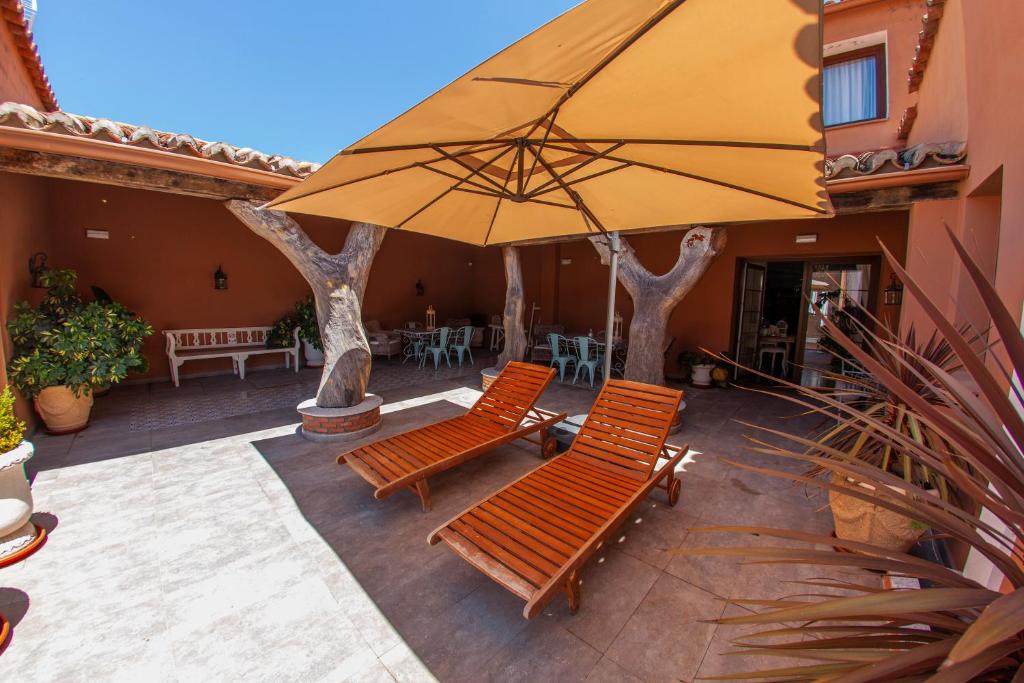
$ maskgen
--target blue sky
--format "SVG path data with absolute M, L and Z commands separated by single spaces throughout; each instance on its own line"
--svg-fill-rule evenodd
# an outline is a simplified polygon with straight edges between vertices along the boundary
M 178 132 L 312 161 L 326 161 L 332 154 L 381 125 L 518 38 L 576 4 L 578 0 L 519 0 L 509 3 L 486 0 L 308 0 L 213 0 L 188 2 L 107 0 L 97 3 L 78 0 L 40 0 L 34 32 L 48 74 L 63 110 Z

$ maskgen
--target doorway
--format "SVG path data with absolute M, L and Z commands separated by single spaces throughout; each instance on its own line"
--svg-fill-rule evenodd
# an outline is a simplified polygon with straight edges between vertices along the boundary
M 841 370 L 841 363 L 832 350 L 836 348 L 824 334 L 824 321 L 828 318 L 835 320 L 852 315 L 863 322 L 870 320 L 864 311 L 874 314 L 880 261 L 878 256 L 851 256 L 847 257 L 825 257 L 813 260 L 783 259 L 767 261 L 741 259 L 739 266 L 734 334 L 736 359 L 741 366 L 754 368 L 765 374 L 797 382 L 804 386 L 820 386 L 822 370 Z M 737 368 L 736 378 L 752 379 L 756 376 Z

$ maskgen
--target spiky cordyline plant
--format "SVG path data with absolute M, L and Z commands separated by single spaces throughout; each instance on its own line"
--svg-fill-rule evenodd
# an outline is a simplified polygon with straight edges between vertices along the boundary
M 856 567 L 926 580 L 926 588 L 905 590 L 827 580 L 804 581 L 817 587 L 848 588 L 846 595 L 803 594 L 774 601 L 738 601 L 762 609 L 749 615 L 718 619 L 721 624 L 774 625 L 734 643 L 743 652 L 807 659 L 808 664 L 724 677 L 786 681 L 1024 681 L 1024 454 L 1024 422 L 1019 381 L 1024 375 L 1024 338 L 1006 307 L 958 240 L 948 232 L 965 269 L 980 294 L 1000 341 L 986 358 L 976 353 L 969 341 L 941 313 L 883 245 L 886 258 L 952 350 L 961 369 L 956 375 L 893 340 L 874 335 L 875 352 L 870 354 L 833 327 L 831 332 L 874 380 L 885 387 L 937 440 L 922 440 L 835 398 L 789 384 L 798 394 L 778 394 L 813 411 L 842 416 L 869 439 L 954 484 L 969 503 L 988 514 L 975 515 L 894 474 L 837 449 L 777 430 L 759 428 L 793 444 L 783 448 L 755 439 L 756 451 L 807 463 L 834 476 L 813 477 L 733 462 L 738 467 L 859 498 L 912 518 L 980 554 L 1005 575 L 1008 592 L 997 592 L 955 571 L 908 554 L 826 536 L 782 529 L 724 526 L 702 528 L 694 531 L 756 534 L 800 542 L 800 547 L 695 548 L 680 552 L 690 555 L 728 555 L 759 563 Z M 787 642 L 765 645 L 751 641 L 784 637 Z M 891 362 L 880 362 L 873 355 L 888 350 Z M 821 549 L 836 545 L 852 553 Z

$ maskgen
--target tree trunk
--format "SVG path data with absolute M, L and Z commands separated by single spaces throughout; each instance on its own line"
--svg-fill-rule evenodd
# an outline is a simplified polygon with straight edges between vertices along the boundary
M 496 365 L 498 372 L 510 361 L 521 361 L 525 355 L 527 344 L 526 336 L 523 329 L 524 299 L 523 280 L 519 247 L 507 246 L 502 248 L 506 282 L 506 294 L 503 321 L 505 341 Z
M 316 400 L 316 406 L 329 408 L 350 407 L 364 401 L 371 365 L 371 354 L 362 323 L 361 305 L 372 263 L 385 234 L 385 228 L 363 223 L 353 224 L 348 233 L 344 247 L 338 254 L 328 254 L 313 243 L 296 222 L 283 212 L 259 209 L 258 203 L 231 199 L 226 204 L 228 209 L 254 232 L 270 242 L 284 254 L 308 282 L 313 292 L 324 351 L 325 361 Z
M 694 227 L 687 231 L 680 242 L 680 254 L 674 266 L 665 274 L 656 276 L 641 265 L 635 252 L 625 239 L 621 239 L 619 258 L 618 280 L 628 292 L 634 303 L 634 312 L 629 331 L 629 347 L 624 374 L 626 379 L 653 384 L 662 384 L 664 380 L 664 356 L 666 331 L 669 318 L 676 306 L 701 278 L 714 258 L 723 250 L 726 242 L 726 231 L 721 228 Z M 601 257 L 602 263 L 609 264 L 610 254 L 607 243 L 602 236 L 592 236 L 590 240 Z

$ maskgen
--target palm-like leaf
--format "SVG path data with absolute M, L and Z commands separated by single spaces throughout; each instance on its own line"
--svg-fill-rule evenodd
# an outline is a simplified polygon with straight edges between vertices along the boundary
M 782 681 L 912 681 L 1024 680 L 1024 419 L 1021 414 L 1019 381 L 1024 375 L 1024 340 L 1013 318 L 964 248 L 950 231 L 949 236 L 985 306 L 1001 343 L 988 347 L 979 344 L 979 335 L 952 325 L 883 245 L 886 259 L 936 327 L 938 334 L 921 347 L 913 334 L 902 340 L 875 321 L 878 332 L 863 326 L 864 345 L 855 343 L 833 324 L 826 322 L 828 331 L 871 380 L 855 380 L 850 389 L 824 393 L 783 382 L 790 392 L 775 394 L 808 411 L 818 412 L 837 425 L 811 438 L 759 427 L 765 433 L 784 440 L 784 447 L 753 438 L 753 450 L 805 463 L 809 470 L 803 474 L 733 463 L 752 471 L 859 498 L 926 524 L 933 532 L 978 552 L 1004 574 L 1006 594 L 994 591 L 954 571 L 910 555 L 865 544 L 788 530 L 744 527 L 712 527 L 695 531 L 756 534 L 790 540 L 788 547 L 692 548 L 682 553 L 739 556 L 752 563 L 814 564 L 835 567 L 859 567 L 928 580 L 928 588 L 900 590 L 826 579 L 804 582 L 804 593 L 773 601 L 738 601 L 757 612 L 717 620 L 722 624 L 775 625 L 744 636 L 738 651 L 807 659 L 807 665 L 758 671 L 739 677 Z M 792 641 L 763 646 L 752 640 L 790 636 Z M 845 595 L 813 592 L 846 587 Z M 849 403 L 850 393 L 868 397 L 866 401 Z M 821 549 L 837 545 L 850 553 Z M 931 487 L 943 489 L 939 496 L 928 494 Z

